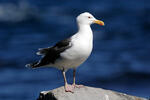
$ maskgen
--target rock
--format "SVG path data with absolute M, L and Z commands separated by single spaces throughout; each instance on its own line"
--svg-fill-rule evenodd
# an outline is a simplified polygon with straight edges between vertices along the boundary
M 74 92 L 75 93 L 65 92 L 64 87 L 61 87 L 53 90 L 47 91 L 42 91 L 40 94 L 39 98 L 36 100 L 149 100 L 147 99 L 134 96 L 132 96 L 122 93 L 115 92 L 110 90 L 105 90 L 100 88 L 96 88 L 84 86 L 83 88 L 76 88 Z

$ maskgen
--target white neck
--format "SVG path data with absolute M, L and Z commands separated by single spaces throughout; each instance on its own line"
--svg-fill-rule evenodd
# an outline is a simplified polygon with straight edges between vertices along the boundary
M 78 31 L 76 35 L 77 36 L 81 37 L 83 41 L 84 40 L 87 42 L 88 41 L 92 43 L 93 43 L 93 33 L 91 29 L 90 25 L 84 24 L 78 24 Z
M 90 25 L 86 24 L 78 24 L 78 31 L 79 33 L 83 33 L 84 35 L 84 32 L 85 34 L 92 33 L 92 31 Z M 85 32 L 87 32 L 89 33 L 87 33 Z

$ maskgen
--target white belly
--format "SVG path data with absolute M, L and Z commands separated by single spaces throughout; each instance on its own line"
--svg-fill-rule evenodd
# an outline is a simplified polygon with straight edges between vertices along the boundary
M 61 58 L 57 60 L 54 66 L 59 69 L 64 69 L 66 70 L 70 68 L 75 68 L 79 66 L 81 64 L 88 58 L 91 53 L 93 47 L 92 42 L 93 42 L 92 40 L 88 41 L 85 39 L 86 40 L 82 40 L 82 42 L 78 40 L 74 40 L 74 41 L 71 48 L 68 49 L 64 52 L 60 54 Z

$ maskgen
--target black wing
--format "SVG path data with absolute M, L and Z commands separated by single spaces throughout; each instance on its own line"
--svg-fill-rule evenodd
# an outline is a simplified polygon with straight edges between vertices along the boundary
M 40 48 L 38 52 L 37 51 L 37 55 L 45 55 L 49 53 L 50 51 L 54 51 L 55 52 L 60 53 L 69 48 L 70 46 L 71 48 L 71 42 L 70 44 L 71 39 L 69 38 L 65 39 L 61 41 L 60 41 L 57 43 L 52 47 L 44 48 Z
M 56 60 L 56 59 L 60 57 L 60 53 L 64 51 L 72 46 L 71 42 L 71 38 L 66 38 L 68 39 L 65 39 L 59 42 L 55 45 L 52 47 L 45 48 L 41 49 L 38 50 L 40 51 L 36 53 L 39 55 L 44 55 L 42 59 L 37 63 L 27 65 L 29 66 L 33 68 L 34 68 L 47 65 L 51 63 L 54 64 Z

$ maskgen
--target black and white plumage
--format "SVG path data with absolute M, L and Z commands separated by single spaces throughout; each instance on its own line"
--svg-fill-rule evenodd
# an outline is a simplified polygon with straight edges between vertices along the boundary
M 59 42 L 55 45 L 52 47 L 38 49 L 40 50 L 37 52 L 37 55 L 42 55 L 43 57 L 40 61 L 35 63 L 29 64 L 27 64 L 27 67 L 38 68 L 36 67 L 48 66 L 50 64 L 55 64 L 55 61 L 60 58 L 60 53 L 64 52 L 65 50 L 71 47 L 71 38 L 66 38 L 68 39 L 65 39 Z
M 65 90 L 68 92 L 73 92 L 73 90 L 75 87 L 79 87 L 79 86 L 75 84 L 75 74 L 76 68 L 80 65 L 88 58 L 91 53 L 93 46 L 93 34 L 90 25 L 94 23 L 96 23 L 102 26 L 104 25 L 104 22 L 96 19 L 90 13 L 86 12 L 81 14 L 77 17 L 78 31 L 78 32 L 71 37 L 63 40 L 59 42 L 55 45 L 51 47 L 39 49 L 40 50 L 36 53 L 39 55 L 42 55 L 42 59 L 40 61 L 30 64 L 25 65 L 28 67 L 35 68 L 46 66 L 49 67 L 54 67 L 59 69 L 62 70 L 64 78 L 65 86 Z M 65 72 L 72 67 L 74 70 L 74 78 L 73 85 L 68 85 L 67 82 L 65 74 Z

